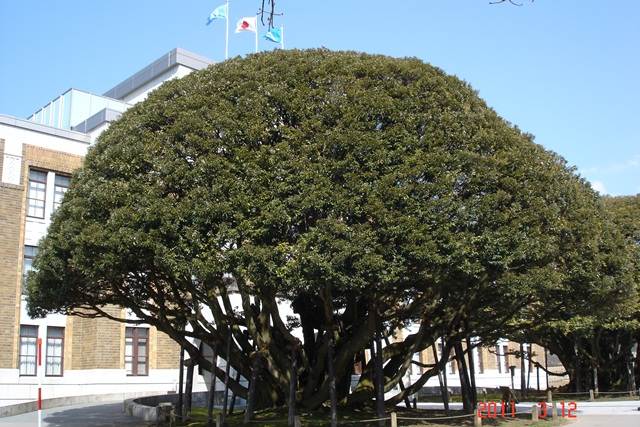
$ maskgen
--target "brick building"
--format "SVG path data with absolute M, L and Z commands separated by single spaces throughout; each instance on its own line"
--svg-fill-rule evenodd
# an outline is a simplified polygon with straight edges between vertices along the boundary
M 43 398 L 108 394 L 126 395 L 176 391 L 178 381 L 179 347 L 164 334 L 143 325 L 135 327 L 108 320 L 51 315 L 43 319 L 31 319 L 27 314 L 22 292 L 23 278 L 30 268 L 40 240 L 45 234 L 51 213 L 56 209 L 68 185 L 71 172 L 80 166 L 86 151 L 108 124 L 133 104 L 144 99 L 147 93 L 168 79 L 177 78 L 212 64 L 210 60 L 181 49 L 175 49 L 102 95 L 70 89 L 27 119 L 22 119 L 0 115 L 0 323 L 0 337 L 4 346 L 0 352 L 0 406 L 36 400 L 39 379 L 42 383 Z M 39 339 L 42 344 L 42 365 L 36 364 Z

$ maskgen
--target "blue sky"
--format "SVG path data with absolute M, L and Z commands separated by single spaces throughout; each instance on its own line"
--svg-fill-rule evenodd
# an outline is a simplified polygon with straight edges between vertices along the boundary
M 601 192 L 613 195 L 632 195 L 640 192 L 640 0 L 535 0 L 522 0 L 521 8 L 506 3 L 491 5 L 489 0 L 276 0 L 276 26 L 284 25 L 285 49 L 324 47 L 335 50 L 353 50 L 399 57 L 417 57 L 469 82 L 499 115 L 535 136 L 536 142 L 560 154 Z M 101 94 L 177 46 L 218 61 L 225 60 L 225 23 L 221 19 L 206 27 L 207 16 L 225 0 L 30 0 L 0 0 L 0 114 L 25 118 L 71 87 Z M 237 19 L 256 14 L 262 0 L 230 0 L 229 56 L 245 55 L 254 52 L 255 38 L 249 33 L 233 34 Z M 259 50 L 272 49 L 277 45 L 260 40 Z

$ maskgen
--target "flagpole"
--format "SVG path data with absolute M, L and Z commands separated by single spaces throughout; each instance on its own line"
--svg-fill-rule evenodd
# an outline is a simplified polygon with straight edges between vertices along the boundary
M 285 50 L 284 49 L 284 25 L 282 25 L 280 26 L 281 32 L 281 49 Z
M 257 21 L 257 17 L 258 15 L 256 13 L 256 20 L 255 37 L 255 53 L 258 53 L 258 38 Z
M 228 58 L 228 54 L 229 36 L 229 18 L 230 20 L 229 11 L 229 0 L 226 0 L 226 33 L 225 54 L 225 60 L 229 59 Z

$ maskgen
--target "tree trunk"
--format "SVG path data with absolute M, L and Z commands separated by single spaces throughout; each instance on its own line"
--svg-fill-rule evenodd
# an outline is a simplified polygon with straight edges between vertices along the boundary
M 331 414 L 331 427 L 337 427 L 337 401 L 336 386 L 334 364 L 334 354 L 333 331 L 333 324 L 326 327 L 328 343 L 327 361 L 328 369 L 330 402 Z
M 636 368 L 638 360 L 639 355 L 638 354 L 638 346 L 637 342 L 634 343 L 633 335 L 631 338 L 630 344 L 631 360 L 631 386 L 633 391 L 637 391 L 636 372 Z
M 443 376 L 441 371 L 438 367 L 438 356 L 436 347 L 437 345 L 437 341 L 434 341 L 433 347 L 432 345 L 433 351 L 434 359 L 438 375 L 441 393 L 444 405 L 445 410 L 445 414 L 447 417 L 450 416 L 449 406 L 448 391 L 446 386 L 446 382 L 443 382 Z M 446 370 L 446 364 L 445 366 L 445 372 Z M 444 348 L 444 342 L 443 345 Z
M 548 350 L 545 346 L 544 350 L 545 352 L 544 364 L 545 362 L 545 373 L 546 389 L 548 390 L 550 389 L 549 382 L 549 376 L 548 357 Z
M 519 345 L 520 347 L 520 373 L 521 397 L 523 400 L 526 398 L 527 392 L 526 387 L 525 366 L 524 349 L 524 345 L 521 341 Z
M 255 409 L 257 405 L 257 400 L 258 396 L 257 392 L 258 388 L 257 389 L 261 369 L 262 365 L 261 357 L 262 357 L 261 353 L 255 352 L 252 367 L 252 373 L 250 381 L 246 407 L 244 416 L 243 425 L 248 425 L 253 418 Z
M 229 413 L 229 414 L 233 414 L 234 409 L 237 396 L 237 393 L 232 390 L 232 396 L 230 404 Z M 236 371 L 235 380 L 237 382 L 239 382 L 241 375 L 242 374 L 238 371 Z
M 447 362 L 444 367 L 443 374 L 444 390 L 446 398 L 445 404 L 445 408 L 449 411 L 449 401 L 450 395 L 448 387 L 448 381 L 447 366 L 449 362 L 448 362 Z M 450 359 L 450 355 L 451 354 L 447 355 L 447 360 L 449 361 Z M 444 348 L 444 338 L 443 340 L 443 350 Z
M 217 344 L 214 344 L 212 350 L 212 359 L 211 376 L 209 389 L 208 404 L 208 426 L 212 427 L 214 423 L 213 417 L 213 413 L 215 394 L 216 377 L 217 357 Z
M 466 339 L 467 342 L 467 346 L 469 365 L 470 386 L 472 406 L 474 410 L 477 406 L 477 392 L 475 374 L 475 362 L 473 354 L 473 348 L 472 344 L 471 339 L 468 335 Z
M 464 358 L 464 354 L 461 342 L 458 341 L 455 345 L 455 355 L 458 367 L 461 386 L 461 392 L 463 403 L 463 407 L 464 411 L 468 414 L 472 413 L 473 409 L 473 405 L 471 397 L 470 383 L 466 363 Z
M 408 409 L 412 408 L 411 407 L 411 403 L 409 398 L 409 394 L 404 397 L 405 404 Z M 384 336 L 384 340 L 386 345 L 388 346 L 390 345 L 390 341 L 387 334 L 385 332 Z M 405 390 L 405 386 L 402 380 L 401 379 L 398 383 L 399 386 L 402 392 Z
M 291 346 L 291 364 L 290 379 L 289 400 L 288 427 L 294 427 L 295 421 L 295 409 L 297 378 L 297 354 L 295 346 Z
M 233 339 L 232 335 L 231 324 L 228 327 L 228 332 L 226 352 L 226 362 L 225 371 L 224 390 L 223 402 L 222 419 L 222 424 L 225 425 L 226 424 L 226 420 L 228 405 L 229 382 L 231 363 L 230 359 L 231 347 L 231 343 Z
M 627 368 L 629 372 L 629 391 L 634 391 L 635 387 L 635 375 L 633 367 L 633 359 L 631 356 L 630 351 L 625 351 L 625 360 L 627 363 Z
M 379 425 L 380 427 L 384 427 L 385 423 L 383 419 L 385 415 L 384 388 L 383 358 L 382 355 L 382 322 L 378 307 L 374 307 L 375 323 L 376 327 L 375 336 L 376 345 L 375 358 L 375 379 L 376 401 L 377 415 L 380 420 Z
M 186 392 L 185 401 L 184 420 L 190 420 L 190 416 L 192 405 L 192 397 L 193 381 L 195 364 L 193 358 L 190 362 L 187 369 Z
M 179 376 L 178 395 L 177 408 L 177 412 L 179 416 L 183 416 L 183 399 L 184 391 L 183 393 L 184 385 L 184 349 L 182 345 L 180 347 Z
M 575 360 L 575 371 L 576 385 L 575 392 L 580 394 L 581 390 L 581 365 L 579 356 L 577 351 L 576 349 Z
M 532 357 L 528 354 L 527 363 L 526 362 L 527 370 L 527 378 L 526 383 L 527 393 L 529 389 L 531 389 L 530 385 L 531 369 L 532 365 L 530 359 L 528 358 Z M 528 347 L 531 348 L 531 347 L 532 346 Z

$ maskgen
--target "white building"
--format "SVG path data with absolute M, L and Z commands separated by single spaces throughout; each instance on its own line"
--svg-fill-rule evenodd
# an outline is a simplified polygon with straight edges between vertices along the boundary
M 37 400 L 38 382 L 42 383 L 42 399 L 113 394 L 123 396 L 141 393 L 165 393 L 177 390 L 179 355 L 179 347 L 166 336 L 149 327 L 132 327 L 103 319 L 84 319 L 52 314 L 43 319 L 32 319 L 27 315 L 22 290 L 23 275 L 29 270 L 39 242 L 47 230 L 51 213 L 55 210 L 68 186 L 71 172 L 80 165 L 87 150 L 106 127 L 132 105 L 146 98 L 147 94 L 169 79 L 182 77 L 191 72 L 211 65 L 214 61 L 181 49 L 174 49 L 102 95 L 71 88 L 25 120 L 0 114 L 0 317 L 4 349 L 0 354 L 0 406 Z M 39 343 L 41 343 L 42 365 L 36 363 Z

